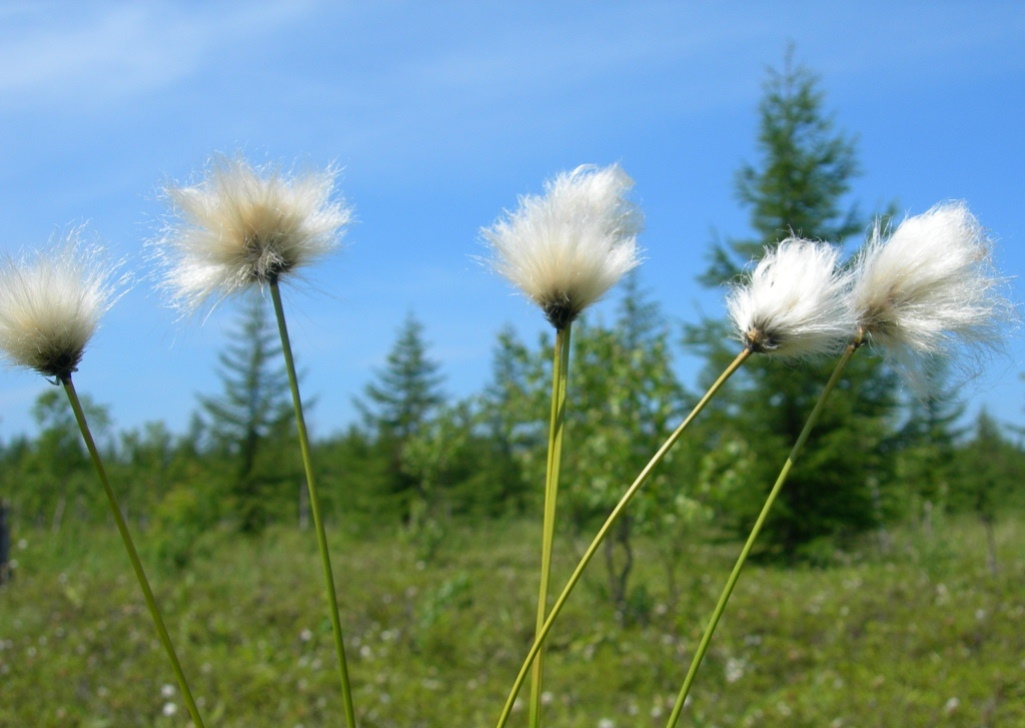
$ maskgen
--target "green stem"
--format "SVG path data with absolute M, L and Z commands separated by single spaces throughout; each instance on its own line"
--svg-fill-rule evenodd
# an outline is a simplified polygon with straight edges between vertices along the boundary
M 557 330 L 553 355 L 553 376 L 543 522 L 541 570 L 536 623 L 536 635 L 543 627 L 546 616 L 556 515 L 556 510 L 564 426 L 570 349 L 571 323 L 567 323 L 564 328 Z M 542 650 L 533 665 L 529 714 L 529 728 L 539 728 L 544 655 Z
M 302 458 L 308 487 L 311 511 L 317 536 L 328 600 L 329 611 L 337 655 L 342 694 L 348 728 L 356 728 L 355 714 L 348 672 L 336 593 L 327 540 L 320 509 L 320 503 L 310 453 L 309 440 L 305 423 L 295 367 L 283 309 L 278 281 L 274 279 L 269 284 L 280 335 L 293 402 Z
M 750 350 L 744 349 L 724 371 L 695 406 L 687 417 L 669 437 L 647 464 L 621 498 L 604 523 L 585 552 L 542 626 L 537 631 L 537 635 L 515 680 L 496 728 L 503 728 L 507 722 L 517 695 L 533 662 L 543 648 L 543 644 L 555 621 L 586 568 L 616 521 L 642 485 L 691 423 L 732 375 L 751 354 Z
M 756 521 L 729 577 L 700 642 L 667 724 L 667 728 L 673 728 L 677 723 L 684 704 L 715 630 L 728 602 L 748 556 L 773 504 L 788 476 L 797 457 L 822 413 L 826 401 L 838 382 L 843 371 L 849 360 L 858 347 L 859 343 L 853 343 L 845 350 L 807 420 L 764 504 L 763 508 Z
M 197 728 L 205 728 L 180 663 L 161 615 L 115 494 L 111 486 L 86 420 L 85 415 L 70 375 L 60 378 L 100 480 L 106 493 L 113 516 L 139 583 L 162 645 L 165 649 L 193 722 Z

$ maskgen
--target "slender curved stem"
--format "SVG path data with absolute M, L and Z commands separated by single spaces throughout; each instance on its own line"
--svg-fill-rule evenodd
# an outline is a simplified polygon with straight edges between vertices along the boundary
M 543 523 L 541 572 L 537 611 L 536 634 L 542 629 L 546 617 L 556 516 L 556 511 L 564 427 L 570 349 L 571 323 L 567 323 L 564 328 L 557 330 L 553 355 L 553 375 Z M 542 650 L 533 665 L 529 718 L 529 728 L 539 728 L 544 655 Z
M 314 522 L 320 553 L 337 658 L 347 724 L 349 728 L 355 728 L 355 714 L 348 672 L 336 593 L 327 540 L 320 509 L 320 503 L 310 453 L 310 446 L 304 418 L 296 371 L 286 324 L 278 282 L 275 278 L 269 285 L 279 330 L 294 407 L 297 429 L 310 499 L 310 507 Z
M 748 556 L 773 504 L 788 476 L 797 457 L 820 416 L 826 401 L 838 382 L 843 371 L 849 360 L 858 347 L 858 343 L 853 343 L 845 350 L 807 420 L 764 504 L 763 508 L 756 521 L 729 577 L 700 642 L 667 724 L 668 728 L 673 728 L 677 723 L 688 694 L 715 630 L 728 602 Z
M 148 608 L 155 625 L 159 639 L 165 649 L 192 720 L 197 728 L 205 727 L 163 620 L 113 489 L 110 484 L 97 448 L 86 420 L 85 415 L 70 375 L 61 380 L 90 455 L 100 480 L 106 493 L 113 516 L 144 596 Z
M 621 498 L 593 539 L 552 608 L 550 613 L 539 630 L 515 680 L 496 728 L 503 728 L 507 722 L 517 695 L 533 662 L 542 649 L 544 641 L 567 600 L 588 565 L 614 524 L 642 485 L 691 423 L 725 383 L 750 355 L 752 351 L 743 349 L 713 384 L 684 420 L 662 445 Z

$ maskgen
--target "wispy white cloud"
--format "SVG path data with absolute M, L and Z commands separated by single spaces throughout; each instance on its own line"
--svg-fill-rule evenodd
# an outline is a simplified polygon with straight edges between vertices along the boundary
M 23 3 L 6 8 L 0 38 L 4 51 L 0 56 L 0 97 L 9 108 L 72 102 L 76 105 L 106 103 L 171 84 L 199 70 L 213 52 L 243 41 L 249 41 L 301 15 L 310 7 L 307 2 L 284 0 L 269 0 L 233 5 L 183 5 L 179 3 L 92 3 L 78 5 L 60 2 Z
M 796 0 L 783 12 L 775 6 L 748 4 L 741 9 L 670 2 L 594 3 L 567 4 L 573 9 L 559 12 L 560 5 L 518 4 L 499 9 L 491 7 L 485 20 L 466 3 L 389 3 L 357 18 L 365 33 L 343 38 L 330 76 L 318 79 L 353 103 L 363 100 L 366 108 L 387 106 L 406 120 L 411 106 L 422 114 L 528 103 L 534 100 L 590 94 L 601 98 L 605 108 L 625 107 L 637 101 L 657 102 L 658 109 L 697 110 L 758 96 L 758 73 L 766 63 L 777 63 L 790 39 L 798 42 L 799 60 L 811 56 L 816 69 L 877 77 L 879 69 L 905 62 L 920 72 L 931 70 L 956 79 L 978 72 L 964 63 L 966 53 L 1006 43 L 1025 31 L 1025 6 L 1000 1 L 980 8 L 944 2 L 896 7 L 878 1 L 851 7 Z M 399 15 L 420 31 L 414 35 L 394 33 L 392 19 Z M 1022 66 L 1025 55 L 1005 62 Z
M 344 148 L 367 156 L 388 176 L 421 160 L 434 165 L 440 159 L 480 159 L 507 149 L 514 158 L 525 144 L 554 152 L 567 149 L 566 138 L 584 147 L 598 135 L 648 121 L 660 123 L 726 107 L 755 108 L 764 66 L 779 63 L 788 40 L 798 42 L 797 59 L 850 89 L 879 88 L 880 74 L 895 76 L 894 87 L 908 93 L 907 78 L 921 78 L 924 85 L 971 83 L 1017 62 L 1012 58 L 993 58 L 986 47 L 1008 47 L 1007 38 L 1020 37 L 1025 14 L 1002 2 L 981 10 L 947 3 L 893 8 L 879 1 L 854 8 L 797 0 L 785 9 L 749 3 L 742 8 L 638 0 L 630 3 L 513 4 L 481 10 L 476 3 L 391 2 L 364 8 L 354 17 L 351 7 L 322 6 L 316 15 L 325 28 L 338 28 L 335 47 L 325 49 L 326 33 L 305 29 L 315 48 L 308 59 L 276 69 L 287 78 L 293 101 L 334 120 L 332 136 Z

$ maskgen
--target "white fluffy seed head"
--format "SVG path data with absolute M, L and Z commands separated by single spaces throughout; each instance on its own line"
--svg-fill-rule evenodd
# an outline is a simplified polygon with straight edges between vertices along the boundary
M 921 368 L 938 356 L 949 356 L 959 349 L 961 353 L 978 351 L 980 346 L 994 346 L 1000 341 L 1003 326 L 1013 314 L 1012 306 L 1001 294 L 1003 281 L 994 274 L 991 260 L 992 244 L 982 227 L 963 202 L 948 202 L 936 206 L 927 212 L 904 220 L 886 241 L 878 225 L 856 261 L 856 280 L 852 293 L 853 307 L 865 338 L 903 366 L 913 383 L 920 379 Z
M 747 280 L 731 289 L 727 299 L 728 311 L 741 340 L 753 352 L 795 358 L 834 353 L 851 341 L 855 330 L 855 319 L 849 305 L 849 276 L 837 270 L 839 251 L 834 246 L 795 238 L 788 238 L 766 253 Z
M 634 183 L 617 164 L 603 168 L 582 166 L 568 173 L 562 173 L 546 184 L 544 196 L 521 196 L 519 208 L 481 232 L 493 251 L 491 266 L 507 278 L 540 307 L 556 329 L 561 329 L 573 321 L 585 308 L 599 299 L 625 274 L 639 264 L 636 237 L 642 227 L 642 216 L 638 208 L 625 198 Z
M 87 344 L 97 327 L 100 318 L 114 302 L 119 282 L 112 278 L 117 267 L 108 261 L 100 248 L 80 243 L 77 229 L 46 249 L 16 259 L 9 256 L 0 257 L 0 353 L 12 364 L 33 369 L 45 375 L 65 380 L 76 370 Z
M 226 296 L 254 285 L 262 285 L 289 273 L 338 247 L 343 227 L 351 221 L 352 210 L 341 201 L 331 201 L 335 172 L 304 173 L 287 179 L 276 168 L 254 168 L 239 157 L 214 156 L 206 179 L 192 187 L 170 185 L 164 190 L 176 214 L 156 244 L 165 268 L 164 286 L 177 307 L 192 313 L 215 295 Z

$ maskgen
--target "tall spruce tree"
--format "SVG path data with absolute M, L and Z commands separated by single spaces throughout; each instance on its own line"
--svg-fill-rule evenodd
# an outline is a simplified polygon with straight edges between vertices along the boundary
M 281 486 L 294 473 L 281 470 L 284 459 L 273 457 L 293 423 L 287 376 L 281 361 L 281 349 L 263 298 L 255 292 L 247 295 L 235 329 L 230 336 L 230 343 L 219 356 L 219 374 L 223 389 L 219 396 L 200 396 L 199 401 L 214 448 L 232 462 L 229 489 L 241 531 L 257 532 L 266 524 L 274 501 L 282 500 Z
M 396 342 L 387 357 L 385 368 L 378 373 L 376 382 L 368 384 L 365 389 L 365 399 L 355 402 L 366 422 L 381 438 L 403 441 L 418 430 L 445 400 L 440 388 L 443 379 L 439 372 L 439 365 L 428 357 L 423 325 L 410 311 L 401 327 Z
M 758 163 L 743 165 L 736 177 L 736 197 L 750 212 L 754 237 L 715 243 L 709 268 L 699 279 L 710 287 L 733 281 L 745 266 L 791 234 L 841 245 L 846 238 L 863 233 L 867 225 L 855 206 L 844 203 L 853 177 L 859 173 L 854 138 L 835 128 L 832 118 L 823 111 L 824 97 L 817 76 L 805 67 L 793 63 L 792 48 L 787 51 L 782 70 L 770 69 L 759 108 Z M 878 485 L 885 481 L 890 459 L 886 447 L 895 386 L 893 377 L 867 355 L 854 358 L 839 392 L 833 396 L 801 459 L 780 496 L 761 543 L 792 557 L 816 539 L 865 529 L 878 522 L 883 512 Z M 745 533 L 828 378 L 834 363 L 790 364 L 754 357 L 715 408 L 719 417 L 728 419 L 732 429 L 746 434 L 758 464 L 735 526 Z M 708 372 L 719 372 L 737 351 L 724 321 L 709 321 L 688 328 L 686 340 L 709 359 Z
M 377 450 L 387 460 L 390 485 L 389 492 L 403 516 L 408 516 L 409 498 L 417 483 L 403 468 L 402 450 L 411 437 L 425 426 L 445 400 L 441 387 L 443 379 L 439 371 L 439 365 L 428 356 L 423 324 L 410 312 L 400 329 L 398 338 L 387 357 L 384 369 L 377 373 L 376 381 L 366 385 L 363 399 L 356 399 L 355 404 L 363 416 L 365 424 L 375 437 Z

